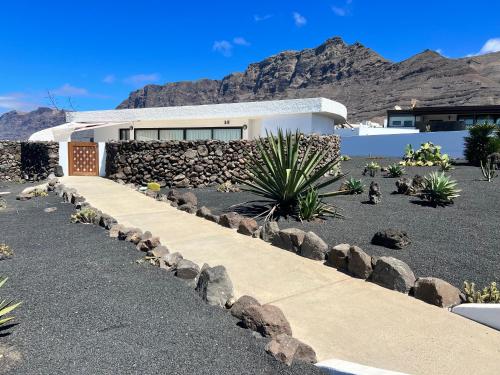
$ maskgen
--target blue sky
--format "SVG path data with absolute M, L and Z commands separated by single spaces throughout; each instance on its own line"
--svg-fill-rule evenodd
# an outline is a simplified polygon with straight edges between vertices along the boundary
M 41 105 L 48 106 L 47 89 L 55 96 L 60 107 L 69 107 L 68 96 L 76 110 L 84 110 L 114 108 L 133 90 L 149 83 L 162 83 L 203 78 L 221 78 L 231 72 L 244 70 L 247 65 L 284 50 L 315 47 L 331 36 L 340 36 L 348 43 L 360 42 L 393 61 L 400 61 L 428 48 L 453 58 L 490 51 L 500 50 L 500 0 L 416 1 L 324 0 L 296 1 L 197 1 L 123 0 L 119 2 L 86 0 L 62 1 L 16 1 L 4 1 L 0 6 L 0 113 L 13 109 L 28 110 Z

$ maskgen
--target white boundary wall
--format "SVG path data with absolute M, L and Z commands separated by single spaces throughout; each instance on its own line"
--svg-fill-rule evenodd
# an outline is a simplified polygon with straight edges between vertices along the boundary
M 447 132 L 428 132 L 412 134 L 375 135 L 357 136 L 341 136 L 341 153 L 350 156 L 370 156 L 393 157 L 401 157 L 404 153 L 405 146 L 410 144 L 415 148 L 419 148 L 422 143 L 429 142 L 442 146 L 442 152 L 447 154 L 453 158 L 463 158 L 464 150 L 464 137 L 468 135 L 468 131 L 451 131 Z

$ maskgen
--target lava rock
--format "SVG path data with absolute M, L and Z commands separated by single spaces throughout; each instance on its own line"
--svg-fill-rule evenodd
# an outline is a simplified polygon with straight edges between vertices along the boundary
M 292 335 L 291 326 L 281 310 L 276 306 L 267 304 L 262 306 L 252 305 L 245 308 L 242 312 L 242 324 L 244 327 L 260 333 L 263 337 L 275 337 L 281 334 L 286 334 L 290 336 Z
M 371 276 L 371 280 L 375 283 L 389 289 L 404 293 L 408 293 L 415 283 L 416 279 L 413 272 L 407 264 L 402 261 L 392 257 L 383 256 L 383 257 L 378 258 L 374 269 Z
M 272 355 L 277 360 L 290 366 L 294 362 L 304 362 L 313 364 L 317 362 L 316 352 L 308 345 L 295 338 L 292 337 L 286 334 L 280 334 L 275 337 L 266 345 L 265 349 L 267 353 Z
M 324 241 L 317 235 L 313 232 L 310 231 L 305 234 L 304 239 L 300 248 L 300 255 L 307 258 L 315 260 L 325 260 L 328 250 L 328 246 L 325 241 Z
M 337 269 L 345 271 L 348 267 L 348 261 L 349 251 L 351 246 L 348 244 L 340 244 L 335 246 L 328 252 L 327 257 L 326 265 L 337 268 Z
M 258 306 L 262 305 L 254 298 L 250 296 L 246 295 L 245 295 L 241 297 L 232 305 L 232 306 L 230 311 L 233 316 L 241 320 L 243 315 L 243 310 L 248 307 L 254 305 Z
M 401 249 L 410 244 L 411 242 L 408 236 L 407 232 L 401 230 L 393 229 L 388 229 L 386 230 L 377 232 L 372 239 L 372 244 L 386 247 L 394 249 Z
M 242 216 L 235 212 L 231 212 L 220 215 L 219 222 L 220 225 L 233 229 L 238 228 L 240 223 L 243 218 Z
M 460 290 L 442 279 L 431 277 L 426 277 L 422 278 L 418 278 L 414 287 L 414 297 L 427 303 L 435 305 L 435 306 L 447 308 L 461 303 L 461 298 L 462 294 Z
M 233 285 L 224 266 L 219 265 L 214 267 L 209 267 L 202 269 L 196 287 L 196 291 L 201 297 L 205 301 L 209 304 L 212 305 L 224 307 L 228 299 L 232 298 L 234 296 Z
M 272 245 L 292 252 L 299 253 L 305 237 L 306 233 L 300 229 L 294 228 L 286 228 L 288 229 L 281 230 L 274 236 L 271 242 Z
M 369 278 L 373 270 L 371 261 L 371 257 L 367 254 L 360 248 L 356 246 L 351 246 L 349 250 L 348 259 L 348 271 L 356 277 L 360 278 L 365 279 Z
M 278 225 L 276 221 L 267 221 L 263 226 L 261 231 L 260 234 L 260 238 L 265 241 L 268 242 L 272 242 L 273 238 L 277 235 L 280 230 Z
M 369 188 L 369 202 L 372 204 L 377 204 L 381 202 L 381 198 L 382 194 L 381 194 L 379 186 L 377 182 L 373 181 L 372 181 Z
M 248 218 L 244 218 L 240 221 L 237 232 L 248 236 L 252 236 L 255 231 L 258 230 L 259 227 L 257 223 L 254 219 Z

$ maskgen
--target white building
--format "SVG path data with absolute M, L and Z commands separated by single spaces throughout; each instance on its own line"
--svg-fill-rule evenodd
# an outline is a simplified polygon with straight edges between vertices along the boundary
M 265 135 L 267 131 L 275 132 L 279 128 L 294 131 L 298 129 L 307 134 L 314 133 L 322 135 L 334 134 L 334 125 L 345 123 L 347 118 L 347 108 L 340 103 L 324 98 L 299 99 L 187 106 L 146 108 L 77 112 L 67 112 L 67 124 L 46 129 L 32 134 L 30 141 L 83 141 L 104 142 L 114 140 L 197 140 L 214 139 L 221 140 L 252 139 Z

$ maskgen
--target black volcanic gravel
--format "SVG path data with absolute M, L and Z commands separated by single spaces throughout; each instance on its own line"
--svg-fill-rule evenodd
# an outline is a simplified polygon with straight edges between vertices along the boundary
M 303 364 L 288 367 L 278 362 L 263 350 L 267 340 L 254 338 L 250 331 L 237 327 L 237 321 L 225 310 L 207 305 L 182 281 L 155 266 L 135 263 L 142 255 L 131 244 L 109 238 L 107 231 L 95 226 L 69 223 L 69 218 L 74 206 L 61 203 L 58 197 L 37 198 L 26 202 L 14 201 L 15 194 L 26 186 L 10 185 L 0 182 L 0 191 L 10 190 L 14 193 L 7 197 L 8 209 L 0 212 L 0 243 L 6 242 L 14 251 L 14 258 L 0 261 L 0 275 L 10 277 L 0 292 L 1 297 L 24 302 L 14 313 L 18 325 L 0 332 L 0 347 L 20 352 L 22 359 L 13 368 L 0 358 L 0 373 L 19 374 L 301 374 L 321 374 L 315 366 Z M 58 207 L 56 212 L 46 213 L 42 210 L 47 207 Z
M 315 222 L 279 221 L 280 228 L 297 227 L 307 231 L 313 231 L 330 244 L 348 243 L 358 245 L 371 255 L 382 256 L 393 256 L 407 262 L 418 276 L 433 276 L 442 278 L 461 288 L 464 280 L 472 280 L 479 284 L 500 280 L 500 177 L 490 183 L 483 181 L 480 168 L 459 164 L 450 173 L 458 182 L 458 187 L 462 190 L 454 205 L 443 208 L 423 206 L 418 198 L 394 194 L 396 179 L 384 177 L 385 173 L 378 173 L 376 177 L 362 176 L 363 166 L 373 159 L 354 158 L 342 164 L 342 169 L 350 175 L 363 180 L 366 187 L 366 192 L 360 195 L 335 197 L 328 200 L 341 209 L 346 219 L 329 219 L 320 223 Z M 200 206 L 205 205 L 217 213 L 234 210 L 229 206 L 257 198 L 248 192 L 230 193 L 221 193 L 212 188 L 191 190 L 197 195 Z M 394 250 L 370 244 L 372 236 L 378 231 L 393 228 L 407 231 L 413 244 L 401 250 Z M 378 181 L 383 195 L 381 204 L 376 205 L 366 204 L 368 187 L 372 180 Z M 424 175 L 435 169 L 426 167 L 406 167 L 407 176 L 411 177 L 416 174 Z M 382 167 L 400 160 L 394 159 L 375 159 Z M 340 183 L 333 186 L 336 190 Z

